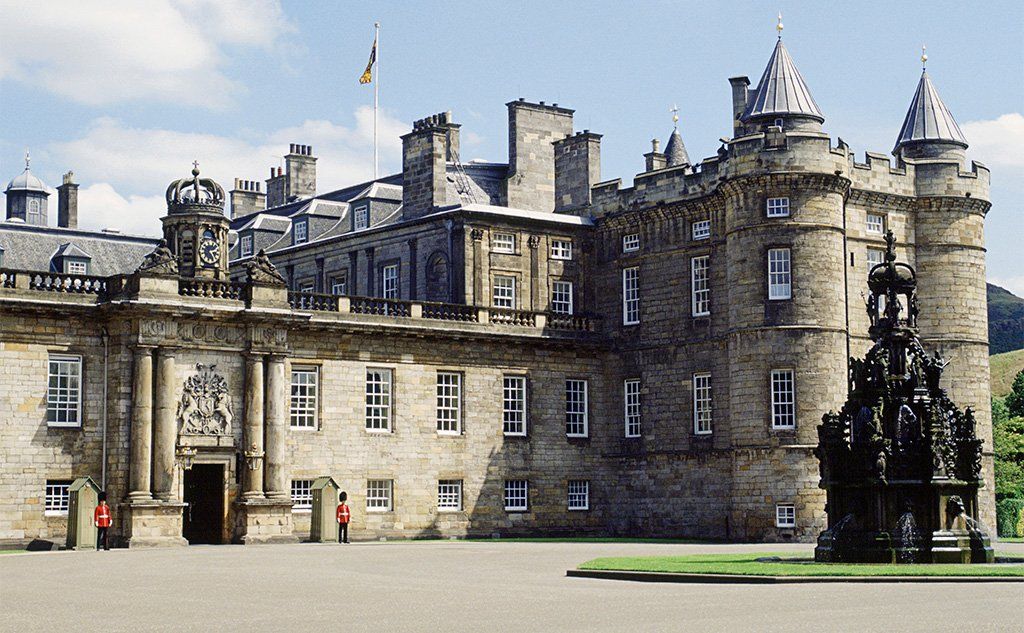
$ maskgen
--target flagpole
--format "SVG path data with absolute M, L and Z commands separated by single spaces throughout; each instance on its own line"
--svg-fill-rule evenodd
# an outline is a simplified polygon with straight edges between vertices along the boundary
M 380 79 L 380 52 L 379 41 L 380 23 L 375 21 L 375 45 L 376 49 L 375 62 L 376 67 L 374 70 L 376 75 L 373 80 L 374 86 L 374 120 L 373 124 L 374 130 L 374 180 L 378 179 L 378 99 Z

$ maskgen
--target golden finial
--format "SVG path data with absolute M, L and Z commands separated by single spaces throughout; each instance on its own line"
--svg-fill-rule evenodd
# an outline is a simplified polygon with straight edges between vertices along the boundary
M 926 53 L 926 46 L 922 44 L 922 52 L 921 57 L 922 67 L 923 71 L 926 67 L 926 63 L 928 59 L 928 57 Z
M 670 110 L 673 114 L 672 118 L 675 129 L 676 128 L 679 120 L 678 112 L 679 110 L 678 106 L 674 104 Z
M 25 156 L 25 169 L 29 171 L 30 163 L 30 154 L 28 149 L 26 147 Z
M 778 15 L 778 20 L 776 28 L 778 35 L 779 39 L 781 39 L 782 33 L 784 26 L 782 20 L 781 10 Z

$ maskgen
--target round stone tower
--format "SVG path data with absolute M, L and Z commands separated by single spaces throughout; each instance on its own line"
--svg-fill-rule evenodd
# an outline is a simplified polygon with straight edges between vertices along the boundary
M 989 170 L 975 163 L 966 167 L 967 141 L 933 85 L 927 72 L 923 71 L 894 150 L 897 159 L 913 174 L 917 197 L 915 219 L 915 254 L 919 280 L 918 295 L 922 314 L 920 325 L 922 342 L 929 352 L 939 351 L 950 363 L 943 375 L 943 385 L 954 402 L 974 410 L 978 424 L 977 435 L 983 442 L 983 467 L 985 486 L 979 493 L 980 520 L 990 528 L 994 527 L 994 492 L 984 234 L 984 221 L 989 207 Z
M 731 439 L 735 449 L 731 522 L 734 538 L 778 539 L 777 506 L 794 507 L 796 538 L 809 538 L 824 526 L 824 495 L 818 488 L 817 464 L 811 452 L 822 415 L 844 401 L 848 358 L 845 284 L 835 282 L 844 278 L 844 200 L 851 182 L 842 175 L 845 162 L 830 151 L 830 139 L 820 130 L 824 118 L 780 39 L 758 87 L 746 94 L 737 137 L 730 141 L 724 186 L 729 338 L 729 415 Z

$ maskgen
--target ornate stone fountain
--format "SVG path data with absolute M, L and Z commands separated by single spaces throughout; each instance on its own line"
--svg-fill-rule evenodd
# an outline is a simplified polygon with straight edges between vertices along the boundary
M 886 233 L 887 249 L 884 262 L 871 268 L 868 284 L 871 293 L 867 305 L 871 324 L 869 332 L 874 344 L 864 359 L 850 359 L 848 400 L 840 411 L 825 414 L 818 429 L 819 444 L 815 452 L 820 461 L 821 487 L 827 491 L 828 528 L 819 536 L 814 559 L 823 562 L 993 562 L 993 551 L 988 537 L 977 521 L 978 490 L 981 486 L 981 441 L 976 437 L 973 411 L 961 411 L 938 385 L 946 363 L 939 354 L 927 355 L 918 337 L 915 269 L 896 260 L 892 231 Z

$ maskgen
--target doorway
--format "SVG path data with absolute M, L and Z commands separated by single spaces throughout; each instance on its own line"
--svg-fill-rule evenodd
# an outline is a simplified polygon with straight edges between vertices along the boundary
M 224 464 L 194 464 L 190 470 L 184 471 L 184 501 L 187 505 L 184 511 L 183 537 L 191 544 L 219 544 L 223 542 L 224 513 Z

